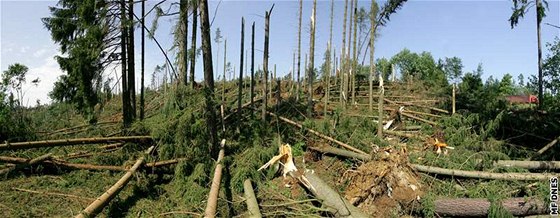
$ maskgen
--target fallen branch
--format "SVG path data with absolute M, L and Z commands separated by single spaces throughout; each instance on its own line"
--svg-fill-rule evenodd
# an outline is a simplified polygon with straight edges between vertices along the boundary
M 140 157 L 136 162 L 124 176 L 120 179 L 109 189 L 94 201 L 87 207 L 78 215 L 76 217 L 82 218 L 89 217 L 94 217 L 100 212 L 101 212 L 104 207 L 125 187 L 139 167 L 141 167 L 144 161 L 145 157 Z M 147 150 L 148 155 L 154 147 L 154 145 Z
M 217 205 L 218 196 L 219 192 L 220 184 L 222 173 L 222 167 L 223 169 L 222 163 L 221 163 L 224 157 L 225 153 L 224 149 L 226 141 L 225 139 L 222 139 L 221 144 L 221 148 L 219 152 L 218 158 L 216 162 L 217 163 L 215 168 L 214 175 L 211 186 L 208 199 L 204 217 L 215 217 Z
M 168 212 L 159 214 L 159 216 L 164 216 L 178 214 L 182 214 L 193 215 L 200 218 L 201 214 L 193 212 L 187 211 L 170 211 L 172 212 Z
M 262 214 L 260 213 L 259 206 L 257 202 L 253 188 L 251 184 L 251 180 L 247 178 L 244 182 L 244 195 L 246 200 L 247 208 L 247 209 L 249 213 L 249 217 L 262 217 Z
M 514 167 L 526 169 L 539 170 L 555 170 L 560 169 L 560 161 L 525 161 L 505 160 L 499 160 L 493 164 L 495 165 L 493 166 L 508 167 Z
M 546 151 L 555 145 L 560 139 L 560 137 L 557 138 L 549 143 L 538 151 L 537 154 L 532 157 L 530 157 L 526 160 L 530 160 L 535 157 L 539 155 L 541 155 Z
M 0 175 L 6 174 L 14 170 L 24 168 L 22 167 L 31 166 L 37 164 L 46 160 L 52 157 L 52 153 L 47 153 L 49 154 L 42 155 L 33 159 L 23 162 L 18 165 L 14 165 L 4 169 L 0 170 Z
M 384 98 L 384 101 L 386 101 L 392 104 L 397 105 L 412 106 L 429 109 L 435 111 L 441 112 L 444 113 L 449 114 L 449 111 L 433 107 L 421 105 L 411 104 L 413 103 L 399 102 L 390 100 L 386 98 Z
M 85 197 L 83 197 L 75 195 L 60 193 L 50 192 L 42 191 L 38 191 L 26 189 L 12 187 L 13 190 L 24 192 L 32 193 L 36 194 L 49 195 L 65 197 L 72 198 L 88 202 L 95 200 L 96 199 Z
M 311 129 L 305 128 L 305 130 L 314 134 L 319 137 L 324 139 L 335 143 L 349 150 L 350 150 L 363 154 L 367 154 L 367 153 L 360 150 L 347 144 L 337 140 L 333 138 L 322 134 L 316 131 Z M 287 123 L 297 127 L 301 129 L 304 129 L 302 125 L 298 123 L 284 117 L 274 114 L 276 113 L 266 112 L 269 114 L 273 116 L 275 116 L 279 119 Z
M 433 126 L 437 126 L 438 124 L 435 122 L 421 118 L 414 116 L 405 112 L 402 112 L 401 114 L 406 117 L 419 121 L 427 123 Z
M 442 217 L 484 217 L 488 216 L 488 213 L 491 206 L 491 202 L 484 198 L 478 198 L 474 199 L 468 198 L 461 198 L 457 199 L 439 199 L 435 200 L 435 213 Z M 504 209 L 508 211 L 514 216 L 523 216 L 543 214 L 548 214 L 548 207 L 543 200 L 536 198 L 511 198 L 502 200 L 501 204 Z
M 117 148 L 122 147 L 126 144 L 121 142 L 120 142 L 118 143 L 111 144 L 107 145 L 105 145 L 98 147 L 101 149 L 113 149 Z
M 72 139 L 50 140 L 39 141 L 21 142 L 0 144 L 0 150 L 10 150 L 25 149 L 45 147 L 65 146 L 72 145 L 95 144 L 101 143 L 124 142 L 138 142 L 151 141 L 153 137 L 149 136 L 130 136 L 126 137 L 118 137 L 96 138 L 78 138 Z

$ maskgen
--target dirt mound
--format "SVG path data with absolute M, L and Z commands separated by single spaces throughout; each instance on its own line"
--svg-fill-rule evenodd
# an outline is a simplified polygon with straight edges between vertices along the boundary
M 422 188 L 419 178 L 409 166 L 407 156 L 404 151 L 397 151 L 388 149 L 379 153 L 378 157 L 374 160 L 363 164 L 354 171 L 348 171 L 342 179 L 349 182 L 345 192 L 345 197 L 353 204 L 374 217 L 388 217 L 396 215 L 403 215 L 403 212 L 410 210 L 422 195 Z

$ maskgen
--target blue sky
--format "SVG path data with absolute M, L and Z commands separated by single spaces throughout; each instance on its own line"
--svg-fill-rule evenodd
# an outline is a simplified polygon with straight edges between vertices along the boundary
M 532 10 L 515 29 L 511 29 L 508 19 L 511 13 L 512 2 L 507 0 L 493 1 L 408 1 L 402 9 L 392 16 L 387 26 L 379 30 L 381 35 L 376 42 L 376 58 L 383 57 L 389 58 L 406 47 L 414 52 L 430 51 L 435 59 L 456 56 L 461 58 L 465 67 L 463 71 L 473 71 L 479 63 L 483 64 L 485 72 L 483 78 L 493 77 L 500 78 L 507 72 L 515 77 L 522 72 L 526 77 L 537 72 L 536 16 Z M 26 85 L 25 105 L 33 105 L 38 98 L 42 103 L 50 102 L 47 96 L 57 78 L 62 73 L 53 57 L 59 53 L 58 46 L 51 39 L 49 32 L 43 26 L 39 18 L 49 16 L 48 6 L 56 5 L 56 1 L 12 1 L 0 0 L 0 70 L 5 71 L 10 64 L 19 63 L 27 65 L 30 69 L 28 80 L 39 77 L 42 83 L 37 87 Z M 256 67 L 262 63 L 264 34 L 264 12 L 270 8 L 272 3 L 276 4 L 272 13 L 270 28 L 270 70 L 277 64 L 277 74 L 284 75 L 291 71 L 292 65 L 292 56 L 297 48 L 298 1 L 210 1 L 209 6 L 210 17 L 215 17 L 211 33 L 214 38 L 215 28 L 220 28 L 224 37 L 228 40 L 227 56 L 229 61 L 239 69 L 240 34 L 241 16 L 245 17 L 246 23 L 245 49 L 250 52 L 250 24 L 255 21 L 256 29 L 255 43 Z M 317 4 L 317 26 L 315 60 L 315 66 L 320 65 L 329 38 L 330 12 L 330 1 L 319 0 Z M 164 59 L 154 42 L 146 40 L 146 84 L 150 84 L 151 74 L 156 65 L 164 64 Z M 172 45 L 172 29 L 177 21 L 176 17 L 164 17 L 160 19 L 156 37 L 167 51 Z M 338 55 L 342 42 L 342 20 L 344 9 L 344 1 L 338 0 L 335 3 L 335 17 L 333 33 L 333 45 Z M 312 5 L 312 1 L 304 1 L 303 8 L 302 51 L 302 66 L 304 55 L 309 52 L 309 25 Z M 548 15 L 543 22 L 560 26 L 560 0 L 549 0 L 549 8 Z M 542 29 L 543 48 L 546 42 L 552 42 L 555 36 L 560 36 L 560 30 L 543 24 Z M 138 76 L 136 80 L 139 84 L 140 42 L 139 44 L 140 31 L 136 31 L 136 56 Z M 215 78 L 223 72 L 223 42 L 219 49 L 218 69 Z M 196 78 L 199 82 L 202 78 L 202 58 L 198 57 Z M 109 68 L 104 74 L 109 77 L 113 77 L 118 68 Z M 359 1 L 358 7 L 370 8 L 370 1 Z M 218 44 L 212 44 L 214 58 L 218 49 Z M 159 1 L 148 1 L 146 7 L 150 8 Z M 150 26 L 153 16 L 146 20 Z M 175 51 L 168 51 L 173 59 Z M 164 3 L 164 9 L 170 4 Z M 139 4 L 135 12 L 139 12 Z M 216 15 L 215 10 L 219 3 Z

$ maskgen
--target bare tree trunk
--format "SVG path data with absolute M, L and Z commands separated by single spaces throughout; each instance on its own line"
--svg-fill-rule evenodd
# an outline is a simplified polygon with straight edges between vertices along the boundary
M 435 213 L 442 217 L 485 217 L 489 215 L 491 204 L 491 202 L 484 198 L 461 198 L 457 199 L 439 199 L 435 200 Z M 548 208 L 545 202 L 540 199 L 534 198 L 512 198 L 501 200 L 502 207 L 508 211 L 514 216 L 527 216 L 532 215 L 547 214 Z
M 296 97 L 296 101 L 299 101 L 300 90 L 301 88 L 300 78 L 301 60 L 301 36 L 302 16 L 302 8 L 303 0 L 300 0 L 299 3 L 299 16 L 298 35 L 298 52 L 297 70 L 297 80 Z M 306 67 L 308 66 L 303 66 Z
M 253 106 L 254 100 L 253 101 L 254 95 L 254 88 L 255 84 L 254 75 L 254 53 L 255 47 L 254 49 L 255 35 L 255 22 L 253 22 L 252 27 L 251 46 L 251 76 L 250 93 L 250 97 L 251 107 Z M 253 110 L 251 110 L 251 114 L 253 114 Z
M 326 116 L 328 111 L 328 105 L 330 89 L 330 80 L 332 68 L 332 59 L 331 55 L 332 49 L 332 37 L 333 33 L 334 5 L 334 0 L 331 0 L 331 4 L 330 25 L 330 30 L 328 46 L 328 56 L 329 54 L 328 60 L 326 80 L 326 88 L 325 93 L 326 91 L 325 97 L 324 112 L 324 116 Z
M 263 84 L 264 82 L 263 93 L 263 98 L 262 117 L 262 121 L 265 122 L 266 120 L 266 114 L 268 90 L 268 73 L 269 75 L 268 67 L 269 45 L 269 33 L 270 13 L 272 12 L 273 6 L 270 10 L 265 12 L 265 37 L 264 44 L 263 65 L 263 73 L 264 79 Z
M 376 4 L 375 0 L 372 0 L 371 4 L 370 13 L 370 36 L 371 34 L 370 41 L 371 50 L 370 53 L 370 75 L 368 81 L 369 79 L 369 109 L 370 113 L 373 113 L 373 81 L 376 69 L 374 56 L 375 28 L 376 25 L 375 20 L 375 12 L 374 14 Z
M 195 87 L 195 74 L 196 54 L 196 48 L 197 50 L 196 43 L 197 28 L 198 12 L 198 1 L 192 1 L 193 6 L 193 20 L 192 29 L 191 44 L 190 59 L 191 57 L 190 66 L 190 76 L 191 88 L 194 89 Z
M 125 0 L 120 0 L 121 12 L 121 40 L 120 44 L 121 48 L 121 68 L 122 76 L 121 74 L 122 90 L 122 100 L 123 122 L 123 126 L 127 128 L 131 125 L 130 108 L 129 110 L 130 103 L 130 98 L 128 90 L 127 67 L 127 35 L 128 31 L 127 30 L 126 19 L 127 21 L 126 12 L 126 5 Z
M 226 75 L 226 65 L 227 47 L 227 39 L 225 39 L 224 42 L 224 65 L 223 69 L 222 88 L 222 105 L 224 105 L 225 107 L 226 101 L 225 97 Z
M 242 16 L 241 25 L 241 33 L 240 62 L 239 78 L 238 91 L 238 112 L 237 110 L 238 116 L 238 120 L 241 121 L 241 100 L 242 96 L 243 78 L 243 65 L 244 45 L 244 33 L 245 21 L 243 17 Z
M 352 83 L 351 87 L 352 97 L 352 103 L 357 102 L 355 94 L 356 92 L 356 74 L 359 72 L 357 64 L 357 51 L 356 47 L 358 39 L 357 38 L 357 21 L 358 23 L 357 16 L 357 4 L 358 0 L 354 0 L 354 14 L 353 12 L 354 19 L 353 24 L 354 22 L 353 30 L 354 28 L 353 39 L 353 43 L 352 41 L 353 46 L 352 51 L 353 51 L 352 62 L 351 67 L 352 65 Z
M 542 17 L 541 19 L 539 10 L 542 6 L 541 4 L 541 0 L 536 0 L 536 5 L 535 10 L 536 8 L 537 24 L 537 31 L 538 51 L 538 86 L 539 109 L 543 109 L 544 96 L 543 95 L 543 82 L 542 63 L 542 58 L 541 37 L 541 25 Z
M 452 114 L 455 114 L 456 110 L 456 99 L 455 97 L 456 93 L 455 86 L 455 82 L 452 86 Z
M 224 138 L 221 142 L 221 148 L 219 152 L 218 158 L 216 162 L 216 165 L 209 195 L 207 203 L 207 206 L 205 210 L 205 216 L 203 217 L 215 217 L 217 205 L 218 195 L 219 195 L 220 183 L 222 175 L 222 167 L 223 169 L 222 163 L 225 153 L 224 148 L 226 142 Z
M 210 136 L 210 146 L 209 150 L 212 157 L 217 157 L 218 149 L 216 148 L 217 142 L 216 115 L 214 99 L 214 82 L 212 60 L 212 55 L 210 33 L 210 26 L 208 14 L 208 4 L 207 0 L 201 0 L 200 3 L 201 32 L 204 68 L 205 86 L 204 84 L 206 103 L 207 117 L 207 121 L 208 129 Z
M 315 29 L 316 7 L 316 0 L 314 0 L 313 3 L 313 7 L 311 21 L 310 52 L 309 57 L 308 82 L 308 100 L 307 115 L 310 119 L 313 115 L 313 91 L 314 69 L 314 60 L 315 38 Z
M 345 0 L 344 13 L 343 25 L 343 29 L 341 53 L 340 60 L 341 58 L 340 65 L 341 63 L 340 79 L 341 79 L 339 96 L 340 98 L 340 103 L 342 107 L 344 104 L 344 108 L 346 107 L 344 99 L 345 85 L 346 63 L 345 59 L 346 55 L 346 30 L 347 18 L 348 4 L 348 0 Z
M 133 8 L 134 4 L 134 0 L 129 0 L 128 7 L 128 18 L 130 23 L 128 29 L 129 33 L 128 34 L 128 58 L 128 85 L 130 97 L 130 114 L 133 121 L 136 117 L 136 110 L 135 79 L 135 75 L 134 42 L 134 13 Z
M 52 157 L 52 153 L 47 153 L 49 154 L 42 155 L 33 159 L 29 160 L 28 162 L 17 165 L 12 166 L 5 169 L 0 170 L 0 175 L 6 174 L 14 170 L 27 166 L 31 166 L 42 162 Z
M 244 195 L 246 200 L 247 208 L 247 209 L 249 213 L 249 217 L 259 218 L 263 216 L 260 212 L 258 204 L 253 188 L 251 184 L 251 180 L 247 178 L 244 182 Z
M 412 167 L 421 172 L 460 177 L 470 178 L 489 179 L 516 181 L 544 180 L 548 180 L 554 176 L 558 177 L 558 175 L 543 173 L 544 174 L 536 173 L 494 173 L 478 171 L 469 171 L 449 169 L 442 168 L 430 166 L 424 166 L 420 165 L 412 164 Z
M 187 43 L 188 35 L 188 0 L 180 0 L 180 15 L 179 19 L 180 24 L 180 28 L 179 28 L 182 33 L 177 33 L 182 37 L 179 39 L 180 53 L 181 60 L 180 62 L 179 67 L 181 81 L 186 87 L 188 83 L 188 54 L 187 56 L 188 50 L 188 41 Z
M 383 139 L 383 114 L 384 110 L 383 106 L 384 100 L 384 91 L 383 78 L 380 74 L 379 79 L 379 89 L 378 108 L 378 113 L 379 119 L 378 117 L 377 135 L 379 139 Z
M 144 120 L 145 114 L 145 100 L 144 91 L 145 87 L 144 87 L 145 55 L 145 29 L 143 28 L 145 25 L 145 1 L 142 1 L 141 6 L 141 11 L 142 15 L 141 22 L 142 26 L 141 35 L 141 80 L 140 101 L 140 120 Z M 186 80 L 186 72 L 185 74 L 185 82 Z M 186 86 L 186 81 L 185 84 Z

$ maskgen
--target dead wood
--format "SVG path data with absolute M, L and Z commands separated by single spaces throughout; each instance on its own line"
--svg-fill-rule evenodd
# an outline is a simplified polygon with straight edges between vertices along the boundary
M 393 101 L 386 98 L 384 98 L 384 101 L 386 101 L 392 104 L 402 106 L 412 106 L 429 109 L 435 111 L 441 112 L 444 113 L 449 114 L 449 111 L 433 107 L 429 106 L 420 105 L 411 103 L 403 102 Z
M 494 166 L 507 167 L 514 167 L 527 169 L 538 170 L 556 170 L 560 169 L 560 161 L 527 161 L 505 160 L 499 160 L 494 163 Z
M 328 153 L 337 155 L 345 157 L 358 159 L 363 161 L 370 160 L 370 155 L 362 154 L 361 154 L 354 152 L 336 148 L 329 146 L 326 146 L 322 147 L 308 147 L 309 149 L 323 153 Z
M 419 121 L 427 123 L 433 126 L 437 126 L 438 124 L 435 122 L 421 118 L 415 116 L 407 113 L 408 112 L 402 112 L 401 114 L 406 117 Z
M 24 142 L 20 142 L 0 144 L 0 150 L 10 150 L 25 149 L 45 147 L 65 146 L 72 145 L 95 144 L 101 143 L 124 142 L 144 142 L 153 140 L 151 136 L 128 136 L 124 137 L 117 137 L 95 138 L 78 138 L 70 139 L 52 140 L 36 141 Z
M 0 175 L 6 174 L 17 169 L 20 169 L 27 166 L 31 166 L 42 162 L 52 157 L 52 153 L 48 153 L 35 158 L 30 160 L 26 160 L 25 162 L 20 162 L 20 164 L 18 165 L 14 165 L 4 169 L 0 170 Z
M 424 140 L 427 138 L 424 136 L 422 136 L 418 134 L 411 134 L 399 131 L 384 130 L 385 133 L 396 136 L 408 138 L 420 140 Z
M 249 215 L 248 217 L 254 218 L 252 217 L 262 217 L 262 214 L 260 213 L 259 206 L 257 202 L 253 188 L 251 184 L 251 180 L 247 178 L 244 182 L 244 195 L 246 200 L 247 208 Z
M 543 173 L 494 173 L 478 171 L 469 171 L 449 169 L 442 168 L 430 166 L 426 166 L 414 164 L 411 164 L 412 167 L 421 172 L 427 173 L 444 175 L 460 177 L 471 178 L 487 179 L 510 180 L 520 180 L 524 181 L 535 180 L 547 180 L 554 176 L 560 176 L 560 175 L 556 175 Z
M 49 195 L 65 197 L 72 198 L 87 202 L 90 202 L 94 200 L 93 198 L 83 197 L 75 195 L 60 193 L 53 192 L 39 191 L 32 190 L 19 188 L 12 187 L 12 189 L 18 191 L 44 195 Z
M 484 217 L 488 216 L 488 213 L 491 206 L 491 202 L 484 198 L 478 198 L 474 199 L 466 198 L 460 198 L 458 199 L 439 199 L 435 200 L 435 213 L 440 216 L 445 217 Z M 535 198 L 511 198 L 502 200 L 501 203 L 502 207 L 508 211 L 514 216 L 523 216 L 543 214 L 547 214 L 548 207 L 541 199 Z
M 144 162 L 145 157 L 140 157 L 121 179 L 120 179 L 110 188 L 87 207 L 78 215 L 76 217 L 82 218 L 89 217 L 95 217 L 127 184 L 131 179 L 133 175 L 137 170 L 137 169 L 141 167 Z M 147 150 L 148 155 L 154 147 L 154 145 Z
M 337 140 L 333 138 L 322 134 L 316 131 L 311 129 L 305 128 L 308 132 L 312 133 L 319 137 L 329 141 L 337 144 L 349 150 L 350 150 L 363 154 L 367 154 L 367 153 L 360 150 L 347 144 Z M 266 112 L 269 114 L 276 117 L 281 120 L 287 123 L 297 127 L 301 129 L 304 129 L 302 125 L 296 122 L 281 116 L 274 114 L 276 113 Z
M 341 196 L 332 188 L 316 175 L 314 172 L 306 170 L 304 173 L 305 179 L 306 177 L 310 185 L 314 188 L 310 190 L 314 196 L 318 199 L 322 201 L 322 205 L 326 208 L 337 217 L 370 217 L 364 213 L 354 206 Z
M 221 147 L 216 164 L 214 175 L 211 186 L 208 199 L 204 217 L 215 217 L 219 192 L 222 173 L 222 167 L 223 169 L 222 163 L 221 163 L 224 157 L 225 153 L 224 149 L 226 141 L 225 139 L 222 139 L 220 147 Z
M 85 124 L 72 127 L 65 128 L 56 130 L 48 133 L 46 133 L 46 135 L 50 135 L 58 133 L 64 132 L 81 128 L 97 125 L 111 124 L 115 124 L 121 122 L 119 121 L 102 121 L 104 122 L 99 122 L 95 124 Z
M 122 147 L 126 144 L 125 143 L 119 142 L 120 143 L 115 143 L 107 145 L 100 146 L 99 148 L 102 149 L 113 149 L 117 148 Z
M 555 139 L 546 145 L 538 151 L 537 150 L 537 154 L 532 157 L 530 157 L 526 160 L 532 160 L 530 159 L 537 157 L 535 156 L 541 155 L 546 151 L 548 150 L 556 144 L 560 139 L 560 137 L 559 137 Z

